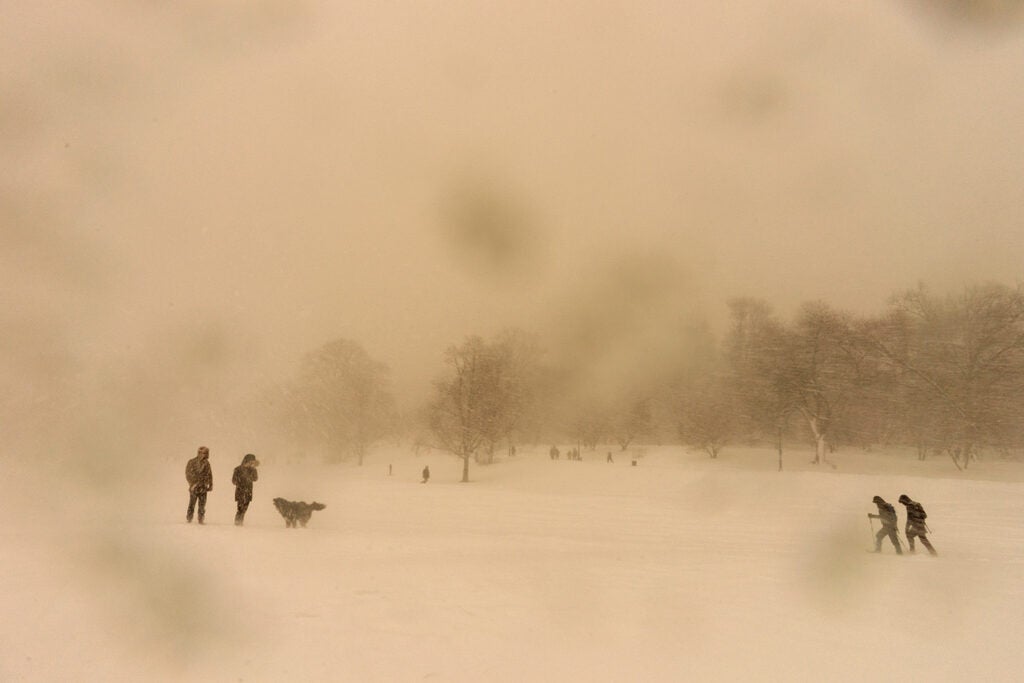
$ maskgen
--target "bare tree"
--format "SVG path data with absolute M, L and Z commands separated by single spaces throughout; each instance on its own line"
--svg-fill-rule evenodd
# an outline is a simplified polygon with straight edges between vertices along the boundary
M 850 315 L 839 312 L 820 302 L 806 304 L 801 311 L 789 335 L 790 342 L 786 351 L 788 374 L 786 381 L 792 394 L 796 411 L 805 419 L 816 445 L 814 463 L 827 462 L 826 456 L 832 435 L 851 408 L 878 381 L 879 367 L 863 348 L 854 342 L 857 337 L 854 330 L 858 324 Z
M 858 323 L 850 316 L 819 302 L 805 304 L 792 325 L 783 327 L 774 318 L 768 305 L 757 300 L 743 299 L 731 303 L 733 324 L 727 349 L 736 395 L 745 409 L 745 418 L 763 433 L 771 429 L 779 438 L 781 467 L 781 437 L 790 415 L 799 414 L 808 427 L 815 445 L 814 463 L 826 462 L 831 439 L 849 410 L 876 380 L 877 363 L 872 363 L 868 353 L 855 343 L 854 326 Z
M 539 385 L 542 350 L 535 337 L 519 329 L 512 328 L 501 332 L 489 347 L 494 363 L 493 385 L 495 411 L 493 427 L 490 431 L 485 447 L 487 454 L 487 463 L 492 461 L 494 451 L 500 441 L 504 441 L 511 448 L 524 421 L 536 399 Z
M 592 399 L 577 399 L 573 412 L 569 421 L 570 431 L 575 440 L 584 447 L 593 450 L 611 432 L 609 410 L 602 402 Z
M 448 375 L 436 381 L 434 397 L 427 407 L 428 426 L 441 447 L 463 460 L 462 482 L 469 482 L 469 460 L 475 457 L 479 449 L 491 446 L 508 433 L 520 413 L 523 396 L 518 387 L 516 369 L 505 343 L 488 344 L 478 336 L 471 336 L 459 347 L 450 347 L 445 354 L 445 362 L 448 367 Z
M 624 452 L 635 439 L 648 434 L 652 427 L 652 421 L 651 398 L 637 390 L 632 390 L 625 394 L 621 400 L 614 403 L 609 412 L 609 426 L 611 434 L 620 447 Z
M 394 430 L 396 417 L 394 398 L 390 390 L 387 366 L 372 359 L 357 342 L 338 338 L 306 355 L 302 360 L 298 377 L 286 393 L 287 410 L 293 430 L 303 442 L 324 445 L 332 459 L 340 460 L 354 454 L 361 466 L 369 448 Z
M 684 443 L 701 448 L 713 459 L 717 458 L 720 451 L 736 434 L 737 408 L 726 377 L 718 373 L 708 373 L 697 381 L 691 384 L 681 400 L 678 427 L 679 434 Z
M 725 359 L 728 369 L 728 392 L 736 411 L 734 425 L 735 430 L 749 438 L 770 439 L 777 444 L 780 472 L 783 460 L 783 437 L 791 416 L 796 409 L 797 396 L 793 388 L 793 376 L 786 357 L 788 337 L 782 325 L 775 317 L 770 306 L 760 299 L 741 298 L 729 302 L 732 323 L 725 345 Z
M 862 338 L 869 349 L 901 372 L 907 395 L 923 409 L 910 416 L 914 422 L 912 427 L 919 449 L 935 448 L 944 450 L 959 469 L 966 468 L 979 449 L 985 446 L 1003 446 L 1020 441 L 1022 424 L 1019 398 L 1024 390 L 1024 290 L 996 284 L 966 287 L 962 293 L 945 297 L 933 296 L 923 285 L 895 297 L 888 317 Z

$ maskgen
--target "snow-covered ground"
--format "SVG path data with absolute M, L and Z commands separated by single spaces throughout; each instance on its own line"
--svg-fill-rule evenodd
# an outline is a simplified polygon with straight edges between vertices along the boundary
M 717 461 L 673 447 L 647 448 L 635 468 L 616 449 L 614 465 L 604 462 L 605 448 L 579 462 L 551 461 L 542 446 L 488 467 L 473 466 L 470 484 L 459 483 L 460 463 L 449 455 L 396 448 L 374 453 L 363 467 L 287 463 L 265 455 L 245 527 L 234 527 L 230 471 L 240 458 L 212 451 L 215 481 L 205 527 L 184 524 L 187 496 L 181 460 L 136 464 L 128 482 L 101 470 L 87 473 L 93 483 L 80 486 L 16 462 L 5 469 L 0 677 L 4 681 L 720 681 L 1019 681 L 1024 663 L 1020 627 L 1024 606 L 1024 465 L 988 460 L 961 474 L 945 459 L 918 463 L 906 454 L 837 453 L 838 469 L 810 467 L 805 453 L 789 452 L 781 474 L 771 450 L 727 449 Z M 925 504 L 939 557 L 867 553 L 874 543 L 867 513 L 876 493 L 895 503 L 902 492 Z M 306 529 L 287 529 L 270 502 L 275 496 L 327 503 Z M 434 473 L 427 485 L 418 482 L 424 464 Z

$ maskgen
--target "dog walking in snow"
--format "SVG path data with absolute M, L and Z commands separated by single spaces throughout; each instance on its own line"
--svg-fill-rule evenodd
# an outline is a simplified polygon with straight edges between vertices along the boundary
M 273 499 L 273 503 L 286 522 L 286 528 L 296 528 L 298 524 L 305 528 L 311 517 L 313 511 L 323 510 L 326 506 L 320 502 L 307 503 L 304 501 L 294 502 L 279 497 Z

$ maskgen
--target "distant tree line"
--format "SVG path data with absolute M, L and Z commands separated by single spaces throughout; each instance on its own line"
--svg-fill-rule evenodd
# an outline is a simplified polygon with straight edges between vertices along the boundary
M 388 368 L 351 340 L 335 340 L 306 355 L 293 382 L 277 391 L 273 401 L 277 417 L 295 442 L 337 460 L 362 460 L 374 445 L 389 436 L 414 435 L 418 443 L 447 450 L 462 460 L 462 479 L 468 482 L 470 463 L 489 464 L 497 452 L 523 444 L 570 440 L 592 450 L 602 443 L 615 443 L 623 450 L 639 440 L 678 441 L 717 457 L 728 444 L 775 443 L 782 468 L 783 443 L 795 440 L 813 445 L 815 463 L 829 463 L 830 454 L 840 446 L 898 445 L 915 447 L 920 458 L 941 452 L 962 470 L 984 450 L 1007 450 L 1024 446 L 1024 288 L 990 284 L 970 286 L 955 294 L 934 294 L 923 286 L 895 295 L 879 314 L 858 317 L 820 302 L 805 303 L 790 321 L 781 320 L 764 300 L 743 297 L 729 302 L 729 327 L 720 341 L 705 327 L 695 327 L 679 345 L 679 358 L 654 378 L 647 375 L 607 391 L 583 391 L 545 352 L 536 336 L 522 330 L 507 330 L 488 340 L 474 335 L 446 349 L 430 398 L 412 421 L 398 419 Z
M 923 286 L 893 296 L 887 309 L 877 315 L 857 317 L 818 302 L 804 305 L 790 325 L 779 321 L 764 302 L 745 298 L 730 303 L 731 321 L 720 370 L 706 378 L 733 419 L 721 426 L 720 415 L 708 416 L 697 410 L 695 425 L 682 431 L 721 443 L 733 439 L 785 434 L 793 422 L 800 425 L 815 445 L 815 462 L 825 462 L 829 452 L 839 445 L 870 446 L 874 444 L 914 446 L 921 460 L 929 453 L 946 453 L 958 469 L 966 468 L 982 449 L 1008 450 L 1024 443 L 1024 289 L 994 284 L 971 286 L 956 294 L 936 295 Z

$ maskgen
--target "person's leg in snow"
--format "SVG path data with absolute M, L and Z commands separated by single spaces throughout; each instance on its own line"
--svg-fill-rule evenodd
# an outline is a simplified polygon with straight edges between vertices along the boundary
M 244 522 L 244 517 L 251 500 L 243 498 L 237 501 L 237 510 L 235 518 L 235 525 L 242 526 Z
M 205 511 L 207 496 L 206 490 L 199 490 L 197 493 L 197 500 L 198 504 L 197 511 L 197 518 L 198 524 L 204 524 L 205 516 Z
M 898 555 L 903 553 L 895 528 L 886 526 L 884 526 L 876 533 L 876 543 L 875 552 L 881 552 L 881 545 L 884 538 L 888 537 L 891 541 Z

